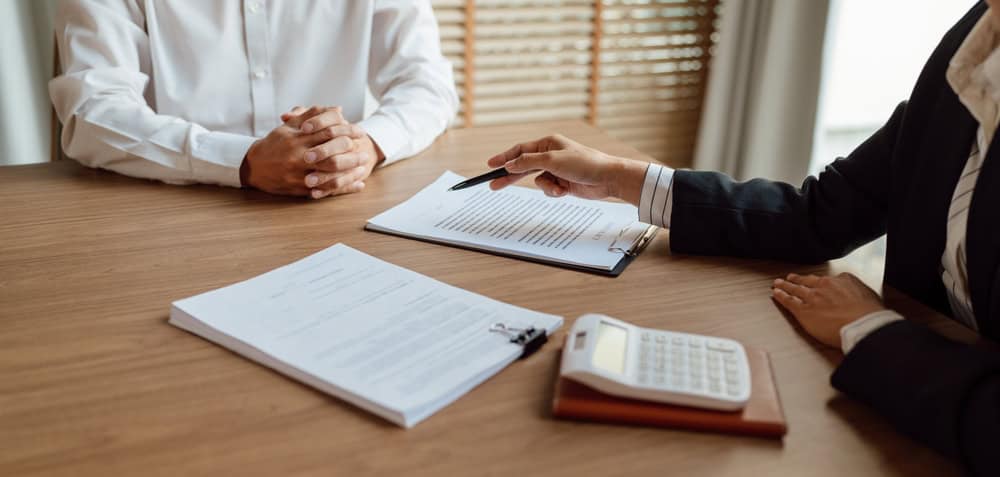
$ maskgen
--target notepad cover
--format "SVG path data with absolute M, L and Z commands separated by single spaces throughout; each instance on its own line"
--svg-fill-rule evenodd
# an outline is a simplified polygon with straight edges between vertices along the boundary
M 744 410 L 733 412 L 722 412 L 629 399 L 604 394 L 577 382 L 561 377 L 557 379 L 553 402 L 553 415 L 559 418 L 682 429 L 775 438 L 781 438 L 787 431 L 787 425 L 776 386 L 768 354 L 764 351 L 746 347 L 752 378 L 751 398 Z

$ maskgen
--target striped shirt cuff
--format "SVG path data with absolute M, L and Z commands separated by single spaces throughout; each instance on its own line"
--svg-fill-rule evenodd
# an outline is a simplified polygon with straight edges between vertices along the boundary
M 647 169 L 638 207 L 639 221 L 645 223 L 662 227 L 669 227 L 672 208 L 672 185 L 674 172 L 672 168 L 651 163 Z
M 845 355 L 850 352 L 856 344 L 873 332 L 880 328 L 893 322 L 903 320 L 903 316 L 893 310 L 881 310 L 867 315 L 846 325 L 841 328 L 840 333 L 842 344 L 842 350 Z

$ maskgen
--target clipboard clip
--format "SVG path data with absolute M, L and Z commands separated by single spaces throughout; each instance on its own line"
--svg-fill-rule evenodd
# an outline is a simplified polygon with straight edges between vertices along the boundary
M 632 225 L 622 228 L 613 242 L 608 248 L 608 251 L 621 253 L 627 256 L 636 256 L 640 253 L 656 234 L 657 227 L 652 225 L 647 226 L 646 230 L 641 234 L 626 248 L 616 246 L 624 237 Z
M 491 325 L 489 331 L 503 334 L 509 338 L 510 342 L 523 347 L 522 353 L 518 359 L 523 359 L 531 355 L 543 346 L 548 341 L 546 330 L 533 327 L 523 328 L 519 328 L 509 327 L 503 323 L 498 322 Z

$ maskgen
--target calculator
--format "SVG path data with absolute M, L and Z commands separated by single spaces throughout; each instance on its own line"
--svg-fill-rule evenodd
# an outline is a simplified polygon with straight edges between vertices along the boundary
M 604 315 L 588 314 L 577 319 L 569 333 L 563 352 L 560 375 L 609 395 L 715 410 L 734 411 L 742 409 L 750 398 L 751 378 L 747 355 L 742 345 L 734 340 L 701 335 L 642 328 Z

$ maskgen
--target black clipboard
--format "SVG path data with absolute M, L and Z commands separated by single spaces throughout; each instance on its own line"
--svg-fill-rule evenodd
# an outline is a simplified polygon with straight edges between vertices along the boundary
M 609 250 L 621 252 L 623 256 L 612 270 L 604 270 L 584 266 L 568 264 L 556 261 L 524 256 L 517 254 L 484 249 L 469 245 L 457 244 L 435 239 L 410 235 L 394 231 L 372 228 L 367 222 L 363 230 L 396 236 L 413 240 L 483 253 L 530 262 L 604 276 L 618 277 L 633 260 L 639 255 L 658 233 L 659 227 L 648 225 L 646 230 L 636 238 L 634 242 L 624 247 L 617 247 L 617 240 L 610 245 Z M 623 229 L 619 236 L 627 230 Z

